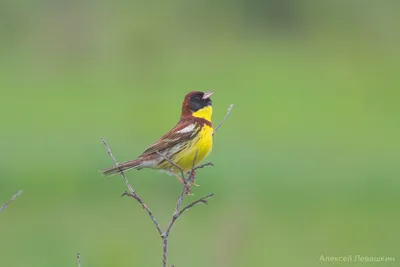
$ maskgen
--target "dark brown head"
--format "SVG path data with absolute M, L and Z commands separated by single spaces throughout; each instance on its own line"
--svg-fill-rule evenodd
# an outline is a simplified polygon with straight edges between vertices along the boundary
M 187 94 L 184 99 L 182 106 L 182 116 L 187 115 L 192 115 L 200 118 L 200 114 L 205 112 L 210 113 L 212 112 L 212 101 L 210 97 L 213 95 L 213 92 L 208 92 L 192 91 Z M 209 114 L 209 117 L 211 117 L 211 114 Z M 196 116 L 197 113 L 199 116 Z

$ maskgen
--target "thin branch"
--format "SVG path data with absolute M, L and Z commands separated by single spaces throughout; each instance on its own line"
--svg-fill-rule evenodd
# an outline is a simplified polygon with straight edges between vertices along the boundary
M 218 129 L 219 129 L 229 116 L 231 111 L 234 106 L 233 104 L 230 104 L 228 108 L 228 110 L 223 120 L 214 128 L 213 135 L 216 133 Z
M 162 267 L 166 267 L 167 265 L 167 260 L 168 244 L 168 237 L 166 236 L 162 236 L 163 248 L 163 256 Z
M 151 219 L 156 227 L 158 232 L 159 232 L 160 236 L 163 234 L 163 233 L 160 226 L 156 220 L 153 214 L 146 204 L 144 203 L 143 202 L 138 195 L 134 195 L 129 193 L 125 191 L 125 193 L 120 196 L 129 196 L 133 198 L 139 202 L 148 213 Z
M 191 208 L 197 204 L 201 203 L 206 204 L 208 204 L 207 198 L 210 198 L 214 196 L 214 193 L 213 193 L 211 194 L 210 194 L 199 199 L 184 207 L 179 213 L 177 218 L 182 215 L 185 211 Z
M 159 224 L 153 215 L 150 209 L 133 189 L 125 175 L 124 172 L 119 173 L 121 174 L 121 175 L 124 179 L 128 188 L 131 193 L 132 194 L 127 194 L 137 200 L 143 208 L 144 209 L 146 210 L 149 215 L 149 216 L 156 228 L 160 235 L 162 235 L 163 232 L 162 231 Z M 103 143 L 106 147 L 109 155 L 110 155 L 117 167 L 119 166 L 118 162 L 117 162 L 112 153 L 110 148 L 107 143 L 103 137 L 101 137 L 101 139 Z
M 77 261 L 78 267 L 81 267 L 80 258 L 80 254 L 78 251 L 77 256 Z
M 0 212 L 1 212 L 10 204 L 19 196 L 24 192 L 22 190 L 18 190 L 18 192 L 16 193 L 7 201 L 0 207 Z
M 103 143 L 106 147 L 108 153 L 114 162 L 117 167 L 119 167 L 119 165 L 112 153 L 110 148 L 107 143 L 103 137 L 101 137 L 101 139 Z M 129 182 L 125 176 L 124 172 L 122 172 L 120 173 L 124 180 L 125 180 L 126 184 L 127 185 L 129 190 L 132 194 L 136 195 L 136 194 L 132 187 L 129 183 Z
M 168 237 L 171 229 L 177 219 L 187 210 L 191 208 L 197 204 L 201 203 L 206 204 L 208 204 L 207 198 L 210 198 L 214 196 L 214 194 L 212 193 L 197 200 L 193 202 L 181 209 L 179 213 L 175 216 L 175 215 L 173 216 L 171 221 L 165 234 L 166 237 Z
M 211 162 L 207 162 L 209 163 L 202 164 L 197 166 L 192 169 L 195 170 L 206 167 L 207 166 L 213 166 L 214 168 L 214 164 Z
M 197 148 L 192 164 L 192 168 L 190 170 L 188 174 L 187 182 L 189 183 L 195 179 L 193 178 L 195 178 L 193 174 L 194 174 L 194 170 L 197 157 L 198 153 L 198 149 Z

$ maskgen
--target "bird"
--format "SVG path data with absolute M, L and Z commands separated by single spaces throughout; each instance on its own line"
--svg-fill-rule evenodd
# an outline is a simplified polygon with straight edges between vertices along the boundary
M 184 182 L 176 173 L 181 171 L 188 172 L 195 166 L 199 165 L 211 152 L 213 143 L 213 128 L 211 120 L 212 114 L 212 102 L 211 97 L 215 92 L 190 91 L 184 98 L 180 118 L 177 124 L 167 133 L 161 137 L 143 152 L 140 156 L 135 159 L 120 163 L 116 166 L 114 166 L 100 171 L 107 176 L 121 173 L 133 169 L 139 170 L 145 168 L 154 169 L 172 174 L 182 183 Z M 171 164 L 170 161 L 176 165 Z

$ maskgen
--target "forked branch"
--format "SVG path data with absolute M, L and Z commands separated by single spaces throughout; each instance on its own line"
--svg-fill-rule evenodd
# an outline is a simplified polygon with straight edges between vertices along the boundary
M 128 195 L 132 197 L 137 200 L 142 207 L 146 210 L 149 216 L 156 228 L 160 235 L 162 234 L 162 231 L 159 224 L 156 220 L 151 211 L 149 208 L 134 190 L 130 184 L 124 173 L 125 172 L 120 172 L 121 175 L 125 181 L 126 184 L 130 192 L 130 194 L 125 194 L 128 192 L 126 192 L 121 196 Z M 101 139 L 103 143 L 106 147 L 108 153 L 118 168 L 119 165 L 112 153 L 110 148 L 107 143 L 103 137 L 101 137 Z
M 193 162 L 192 168 L 186 178 L 183 171 L 179 166 L 177 166 L 182 172 L 183 177 L 182 179 L 184 182 L 182 190 L 180 194 L 173 214 L 170 222 L 165 232 L 162 231 L 160 226 L 153 214 L 149 208 L 144 202 L 142 198 L 135 192 L 123 172 L 121 172 L 121 176 L 123 177 L 128 188 L 129 192 L 125 191 L 121 196 L 128 196 L 138 201 L 147 212 L 149 216 L 156 228 L 159 233 L 162 240 L 163 248 L 163 267 L 167 266 L 168 239 L 169 234 L 172 227 L 175 222 L 184 212 L 197 204 L 202 203 L 207 204 L 206 199 L 211 197 L 215 194 L 210 194 L 195 201 L 191 203 L 182 209 L 180 209 L 188 185 L 194 178 L 193 172 L 195 168 L 194 164 L 197 156 L 197 151 L 196 153 Z M 117 167 L 119 165 L 113 155 L 109 146 L 102 136 L 102 141 L 106 147 L 109 155 L 110 155 Z M 211 164 L 205 164 L 201 167 L 213 165 Z M 171 161 L 166 156 L 165 159 Z
M 141 206 L 145 209 L 160 235 L 162 241 L 163 249 L 163 257 L 162 266 L 167 267 L 168 240 L 169 234 L 176 220 L 185 212 L 194 206 L 201 203 L 204 204 L 208 204 L 207 199 L 208 199 L 214 196 L 214 194 L 210 194 L 199 199 L 189 204 L 181 209 L 182 204 L 184 197 L 187 192 L 187 189 L 191 182 L 193 182 L 195 178 L 195 170 L 208 166 L 214 166 L 211 162 L 195 166 L 195 164 L 197 157 L 198 151 L 196 151 L 193 161 L 191 170 L 187 173 L 186 177 L 184 170 L 170 159 L 158 151 L 156 153 L 161 156 L 180 171 L 182 177 L 183 183 L 182 190 L 177 200 L 176 206 L 171 219 L 165 231 L 162 231 L 160 226 L 153 214 L 149 208 L 145 203 L 141 197 L 136 193 L 125 176 L 124 172 L 120 173 L 124 180 L 128 188 L 129 192 L 124 192 L 121 196 L 128 196 L 138 201 Z M 112 153 L 109 146 L 103 137 L 101 139 L 106 148 L 108 153 L 118 168 L 119 165 Z M 224 118 L 218 125 L 214 130 L 213 136 L 229 116 L 232 108 L 233 108 L 233 104 L 231 104 L 228 109 L 228 111 Z M 78 252 L 78 266 L 80 267 L 80 255 Z M 172 267 L 175 265 L 170 265 Z

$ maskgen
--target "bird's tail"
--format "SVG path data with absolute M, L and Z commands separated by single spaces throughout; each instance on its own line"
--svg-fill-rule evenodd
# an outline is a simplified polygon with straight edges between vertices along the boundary
M 141 160 L 139 159 L 134 159 L 136 160 L 132 160 L 128 161 L 118 164 L 118 166 L 114 166 L 110 168 L 105 169 L 100 171 L 102 173 L 106 176 L 117 174 L 118 174 L 127 170 L 139 167 Z

